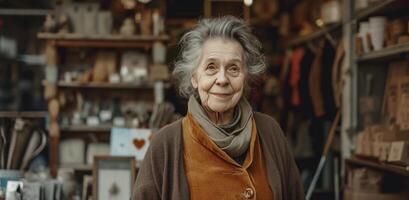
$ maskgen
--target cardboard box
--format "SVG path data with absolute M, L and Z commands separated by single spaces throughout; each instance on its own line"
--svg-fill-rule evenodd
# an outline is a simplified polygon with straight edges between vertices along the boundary
M 387 162 L 393 162 L 405 165 L 409 165 L 409 141 L 399 141 L 395 142 L 392 142 Z
M 355 189 L 356 190 L 370 192 L 380 192 L 381 190 L 381 184 L 383 180 L 383 174 L 379 172 L 366 168 L 357 168 L 350 170 L 348 173 L 348 186 Z
M 344 191 L 344 200 L 367 200 L 365 199 L 372 200 L 406 200 L 408 199 L 407 195 L 409 194 L 399 193 L 382 193 L 366 192 L 358 191 L 354 189 L 353 191 L 351 188 L 346 188 Z

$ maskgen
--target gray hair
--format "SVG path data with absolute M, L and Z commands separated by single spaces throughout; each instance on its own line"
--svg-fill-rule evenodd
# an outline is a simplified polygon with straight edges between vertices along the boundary
M 195 94 L 195 90 L 192 85 L 191 78 L 195 72 L 199 64 L 203 45 L 206 40 L 213 38 L 219 38 L 230 39 L 238 42 L 243 47 L 247 70 L 246 88 L 248 88 L 248 79 L 254 78 L 262 74 L 265 69 L 264 57 L 261 51 L 261 45 L 257 38 L 252 34 L 250 28 L 245 25 L 244 21 L 232 16 L 226 16 L 217 18 L 201 20 L 197 26 L 192 30 L 186 33 L 180 40 L 181 51 L 178 58 L 174 64 L 175 66 L 173 73 L 174 78 L 178 81 L 178 90 L 181 96 L 188 98 L 193 94 Z

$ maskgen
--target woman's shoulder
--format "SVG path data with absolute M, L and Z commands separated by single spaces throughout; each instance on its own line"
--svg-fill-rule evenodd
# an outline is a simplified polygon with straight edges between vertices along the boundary
M 257 125 L 259 124 L 261 125 L 268 126 L 281 129 L 279 123 L 272 117 L 266 114 L 259 112 L 254 112 L 254 117 Z
M 162 148 L 173 144 L 179 144 L 181 140 L 182 126 L 182 119 L 179 119 L 163 127 L 157 132 L 152 140 L 151 144 L 153 148 L 161 146 Z
M 272 117 L 266 114 L 258 112 L 254 112 L 254 117 L 256 124 L 257 127 L 259 131 L 262 131 L 265 136 L 273 136 L 270 139 L 276 138 L 275 139 L 279 138 L 284 139 L 285 137 L 281 128 L 278 122 Z M 265 132 L 268 132 L 268 134 L 265 134 Z

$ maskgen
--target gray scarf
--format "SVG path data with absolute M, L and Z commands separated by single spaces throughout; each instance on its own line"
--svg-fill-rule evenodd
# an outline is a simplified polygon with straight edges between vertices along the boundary
M 188 103 L 188 111 L 194 118 L 197 122 L 204 130 L 213 142 L 220 148 L 233 158 L 237 157 L 241 155 L 246 152 L 250 144 L 252 127 L 252 123 L 253 115 L 252 108 L 248 102 L 244 97 L 240 99 L 235 109 L 233 120 L 232 122 L 226 125 L 217 125 L 209 119 L 205 111 L 198 101 L 195 97 L 191 96 Z

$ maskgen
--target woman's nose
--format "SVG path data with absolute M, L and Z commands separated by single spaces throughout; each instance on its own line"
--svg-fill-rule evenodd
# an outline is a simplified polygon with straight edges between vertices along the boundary
M 224 70 L 220 70 L 217 75 L 216 78 L 216 84 L 220 86 L 224 86 L 228 85 L 229 82 L 227 76 L 226 78 L 226 74 Z

